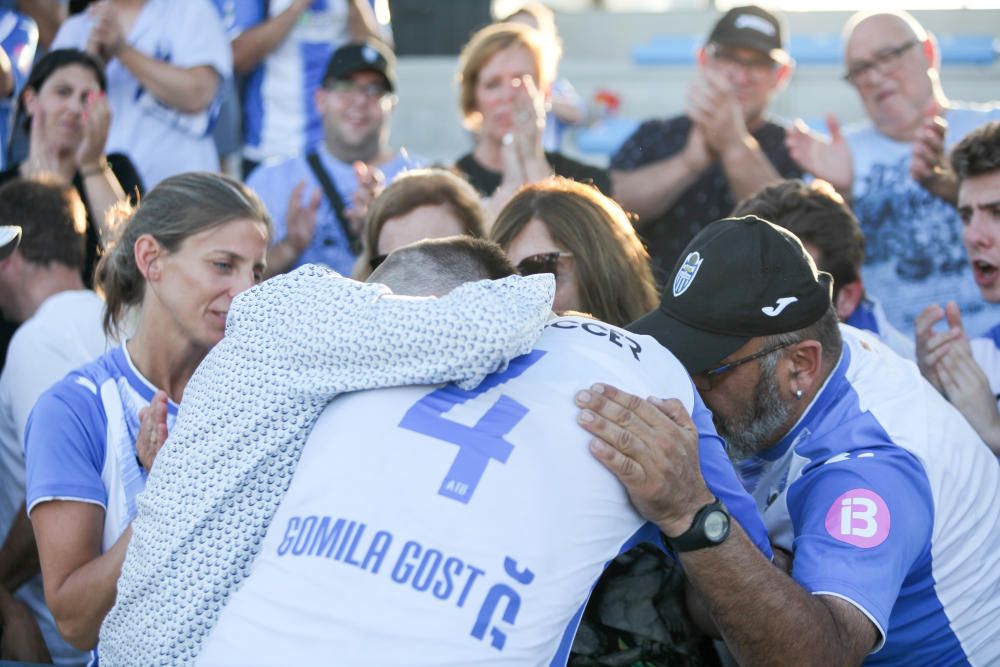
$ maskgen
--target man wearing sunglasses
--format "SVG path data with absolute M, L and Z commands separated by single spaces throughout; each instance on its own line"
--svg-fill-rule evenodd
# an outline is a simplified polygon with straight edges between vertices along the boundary
M 791 158 L 785 146 L 785 128 L 769 119 L 766 109 L 790 78 L 794 64 L 784 47 L 784 24 L 776 15 L 755 5 L 733 8 L 716 22 L 704 47 L 697 54 L 698 69 L 688 91 L 684 116 L 644 122 L 610 160 L 615 197 L 626 209 L 638 214 L 637 228 L 647 244 L 657 278 L 663 279 L 685 246 L 706 223 L 727 215 L 737 201 L 779 178 L 799 178 L 803 173 Z
M 936 41 L 909 13 L 857 13 L 845 26 L 845 81 L 858 92 L 867 120 L 842 132 L 834 116 L 828 116 L 829 139 L 811 132 L 798 122 L 787 138 L 792 155 L 806 171 L 833 184 L 849 200 L 866 236 L 865 280 L 875 293 L 894 297 L 884 303 L 889 322 L 908 335 L 912 335 L 916 316 L 927 304 L 954 299 L 968 316 L 966 324 L 971 332 L 979 335 L 997 321 L 1000 308 L 982 308 L 961 241 L 961 223 L 955 209 L 957 182 L 945 159 L 945 152 L 977 126 L 1000 117 L 1000 104 L 971 107 L 949 101 L 940 81 L 940 52 Z
M 839 324 L 831 300 L 831 275 L 818 272 L 797 236 L 753 216 L 713 222 L 691 242 L 658 309 L 628 327 L 634 332 L 650 334 L 669 347 L 691 375 L 764 518 L 773 544 L 793 559 L 789 576 L 764 560 L 736 528 L 718 544 L 678 554 L 692 588 L 699 595 L 739 664 L 840 665 L 884 665 L 996 664 L 1000 657 L 1000 501 L 1000 468 L 976 433 L 920 376 L 918 370 L 867 333 Z M 697 472 L 692 425 L 674 401 L 644 400 L 605 384 L 577 394 L 581 424 L 598 438 L 590 449 L 624 484 L 634 504 L 671 539 L 702 533 L 714 502 Z

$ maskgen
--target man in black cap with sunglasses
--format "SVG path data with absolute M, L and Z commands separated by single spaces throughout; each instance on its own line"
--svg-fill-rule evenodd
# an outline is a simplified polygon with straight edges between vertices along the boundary
M 691 375 L 762 514 L 774 545 L 794 563 L 789 577 L 761 557 L 736 526 L 728 533 L 716 529 L 726 522 L 727 510 L 705 487 L 698 469 L 690 422 L 674 401 L 644 400 L 601 384 L 579 393 L 580 423 L 597 437 L 590 446 L 596 457 L 621 479 L 636 507 L 657 525 L 674 545 L 694 593 L 700 596 L 738 662 L 752 665 L 780 657 L 784 664 L 995 664 L 1000 658 L 1000 467 L 974 431 L 920 376 L 916 368 L 866 333 L 838 323 L 831 301 L 831 276 L 819 272 L 795 235 L 753 216 L 714 222 L 692 240 L 664 292 L 661 307 L 628 327 L 634 332 L 652 335 L 671 349 Z
M 786 27 L 778 16 L 756 5 L 732 8 L 718 20 L 697 56 L 697 72 L 688 90 L 684 115 L 662 120 L 650 120 L 642 124 L 611 159 L 615 199 L 639 217 L 636 227 L 647 243 L 658 279 L 666 275 L 687 243 L 704 225 L 729 213 L 735 204 L 775 179 L 800 177 L 802 173 L 785 148 L 785 128 L 768 118 L 767 109 L 774 96 L 786 85 L 795 65 L 785 49 Z

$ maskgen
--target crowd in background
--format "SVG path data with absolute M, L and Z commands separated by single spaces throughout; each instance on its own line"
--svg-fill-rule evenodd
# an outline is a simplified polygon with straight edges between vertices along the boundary
M 764 367 L 803 341 L 771 337 L 806 330 L 823 343 L 825 306 L 792 327 L 779 317 L 792 304 L 827 289 L 833 332 L 838 321 L 860 331 L 915 365 L 936 393 L 928 413 L 972 429 L 961 436 L 992 455 L 967 459 L 996 468 L 1000 437 L 1000 218 L 1000 103 L 962 104 L 946 97 L 936 39 L 907 12 L 857 14 L 844 27 L 844 76 L 861 100 L 867 119 L 842 130 L 830 108 L 827 135 L 771 116 L 769 106 L 796 73 L 783 18 L 758 6 L 737 7 L 719 16 L 697 53 L 695 74 L 679 116 L 646 120 L 616 151 L 605 169 L 560 153 L 560 135 L 588 115 L 571 85 L 557 74 L 562 50 L 551 11 L 535 2 L 472 34 L 457 59 L 457 108 L 470 148 L 450 164 L 435 164 L 390 142 L 399 73 L 390 35 L 367 0 L 98 0 L 70 15 L 67 2 L 0 2 L 0 225 L 21 229 L 4 236 L 0 273 L 0 658 L 85 665 L 115 599 L 141 492 L 177 417 L 188 381 L 224 335 L 233 298 L 258 283 L 315 263 L 360 281 L 375 281 L 397 250 L 428 239 L 462 236 L 496 242 L 519 275 L 551 274 L 555 277 L 554 312 L 583 314 L 621 329 L 659 312 L 716 269 L 704 263 L 718 219 L 756 215 L 800 240 L 814 275 L 831 277 L 822 289 L 775 297 L 756 308 L 786 329 L 729 332 L 771 343 L 746 350 L 738 344 L 715 358 L 688 360 L 659 329 L 648 330 L 681 360 L 709 408 L 770 533 L 776 557 L 804 563 L 791 580 L 826 591 L 806 574 L 814 551 L 788 541 L 796 510 L 784 532 L 767 518 L 775 498 L 757 498 L 765 464 L 754 458 L 795 424 L 764 372 L 738 415 L 712 391 L 717 378 L 752 359 Z M 662 601 L 683 598 L 684 578 L 674 559 L 656 549 L 640 548 L 616 558 L 583 612 L 570 664 L 713 664 L 696 614 Z M 831 606 L 832 629 L 850 635 L 845 661 L 887 644 L 890 657 L 906 656 L 930 630 L 889 613 L 931 562 L 928 548 L 905 565 L 885 608 L 875 594 L 849 610 Z M 795 407 L 821 396 L 838 360 L 817 357 L 786 386 Z M 1000 654 L 996 629 L 957 629 L 934 644 L 983 656 Z M 713 607 L 714 620 L 737 660 L 756 655 L 739 622 Z M 706 324 L 693 304 L 680 320 L 718 335 L 743 325 L 738 305 Z M 943 533 L 936 515 L 922 539 L 938 561 L 951 562 L 940 546 L 965 537 Z M 896 443 L 924 438 L 938 423 L 914 436 L 890 419 L 882 427 Z M 957 605 L 959 582 L 933 599 L 950 613 Z M 886 393 L 923 384 L 914 373 Z M 730 272 L 719 279 L 736 288 L 744 276 Z M 1000 585 L 995 577 L 975 583 L 986 593 Z M 654 607 L 643 619 L 626 611 Z M 932 472 L 939 463 L 916 456 Z

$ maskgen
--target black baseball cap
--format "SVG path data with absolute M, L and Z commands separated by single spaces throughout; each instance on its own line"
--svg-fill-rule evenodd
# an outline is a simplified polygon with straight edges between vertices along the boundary
M 22 227 L 15 225 L 0 226 L 0 260 L 6 259 L 17 249 L 22 235 Z
M 699 373 L 717 364 L 754 337 L 789 333 L 816 323 L 831 307 L 833 278 L 830 274 L 818 271 L 799 239 L 789 231 L 755 216 L 718 220 L 705 227 L 689 244 L 673 270 L 673 281 L 664 290 L 659 308 L 626 327 L 632 332 L 653 336 L 673 353 L 691 374 Z
M 708 39 L 708 43 L 735 48 L 747 48 L 766 54 L 775 62 L 782 64 L 788 63 L 790 58 L 784 47 L 784 23 L 774 14 L 756 5 L 731 8 L 715 25 Z
M 390 92 L 395 90 L 395 81 L 396 59 L 392 51 L 383 44 L 375 40 L 347 44 L 337 49 L 329 58 L 322 81 L 325 85 L 330 79 L 347 79 L 353 74 L 360 71 L 371 71 L 382 75 Z

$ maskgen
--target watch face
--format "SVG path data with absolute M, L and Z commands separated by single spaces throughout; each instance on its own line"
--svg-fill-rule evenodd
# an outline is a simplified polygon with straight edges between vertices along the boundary
M 704 527 L 704 533 L 707 538 L 713 542 L 718 542 L 725 538 L 729 527 L 729 517 L 725 512 L 718 510 L 714 510 L 705 518 Z

